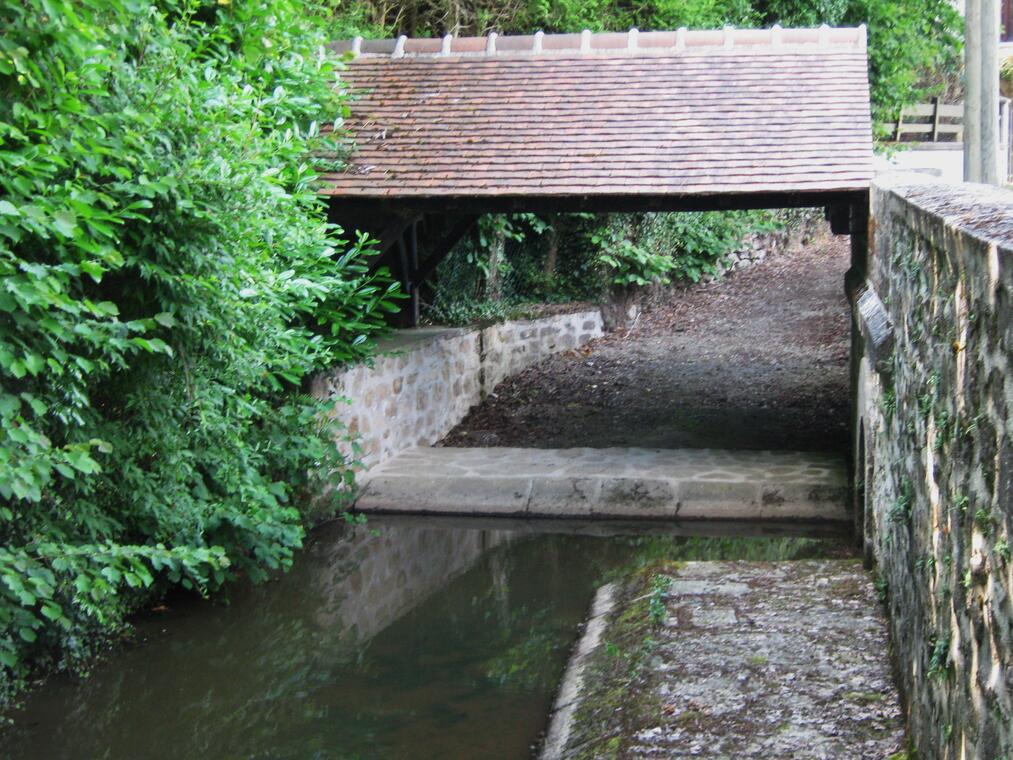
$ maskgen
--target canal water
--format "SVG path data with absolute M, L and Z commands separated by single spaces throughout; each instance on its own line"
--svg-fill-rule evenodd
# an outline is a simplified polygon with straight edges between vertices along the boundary
M 549 522 L 534 524 L 374 517 L 364 526 L 331 525 L 317 531 L 291 571 L 268 584 L 233 588 L 227 604 L 180 598 L 137 621 L 137 643 L 111 656 L 84 679 L 55 678 L 32 694 L 0 738 L 0 756 L 15 759 L 106 758 L 111 760 L 237 758 L 306 759 L 317 758 L 529 758 L 546 726 L 552 699 L 595 588 L 627 568 L 656 559 L 791 559 L 843 554 L 849 550 L 838 540 L 797 537 L 693 537 L 644 533 L 635 528 L 604 536 L 601 527 Z

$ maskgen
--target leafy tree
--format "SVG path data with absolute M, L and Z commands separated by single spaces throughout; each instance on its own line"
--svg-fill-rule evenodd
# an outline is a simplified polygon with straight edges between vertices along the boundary
M 947 0 L 766 0 L 757 4 L 763 24 L 779 23 L 784 26 L 847 25 L 867 24 L 868 28 L 871 93 L 875 121 L 884 122 L 895 120 L 901 107 L 937 93 L 942 80 L 956 77 L 961 68 L 962 19 L 954 4 Z
M 88 656 L 148 590 L 177 584 L 207 592 L 239 572 L 255 579 L 289 562 L 303 535 L 306 492 L 330 492 L 349 476 L 330 429 L 320 421 L 324 408 L 301 391 L 310 373 L 366 354 L 394 290 L 387 280 L 368 277 L 359 255 L 366 241 L 343 244 L 326 221 L 306 156 L 324 140 L 318 120 L 338 117 L 345 108 L 335 90 L 336 64 L 324 54 L 326 12 L 296 0 L 143 3 L 136 0 L 0 0 L 0 421 L 4 434 L 0 446 L 0 660 L 12 686 L 32 660 L 70 666 Z
M 956 80 L 962 67 L 961 58 L 963 31 L 962 18 L 950 0 L 853 0 L 843 22 L 853 24 L 864 23 L 868 24 L 870 78 L 874 120 L 881 123 L 895 120 L 902 106 L 923 100 L 941 91 L 941 84 L 947 80 Z

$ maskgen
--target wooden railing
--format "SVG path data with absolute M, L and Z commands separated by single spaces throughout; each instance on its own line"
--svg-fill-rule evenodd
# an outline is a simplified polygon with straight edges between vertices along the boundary
M 892 125 L 893 139 L 899 143 L 906 139 L 922 142 L 961 142 L 963 138 L 963 122 L 964 108 L 962 104 L 948 104 L 940 103 L 937 97 L 931 103 L 906 106 L 901 111 L 899 121 Z
M 940 103 L 937 97 L 932 102 L 907 106 L 902 109 L 899 121 L 885 125 L 896 143 L 950 143 L 955 150 L 963 140 L 964 104 L 950 104 Z M 1000 176 L 1005 184 L 1013 184 L 1013 107 L 1009 98 L 1001 97 L 999 118 L 999 148 Z

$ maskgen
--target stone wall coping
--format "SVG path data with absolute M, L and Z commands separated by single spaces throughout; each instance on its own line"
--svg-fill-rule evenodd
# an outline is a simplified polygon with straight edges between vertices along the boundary
M 577 317 L 584 318 L 596 316 L 601 314 L 601 307 L 598 308 L 569 311 L 530 317 L 521 317 L 502 320 L 482 325 L 480 329 L 501 325 L 512 324 L 525 324 L 536 323 L 548 320 L 570 317 Z
M 432 343 L 457 337 L 501 325 L 537 323 L 555 319 L 570 317 L 586 318 L 600 315 L 600 308 L 596 308 L 524 318 L 500 320 L 486 324 L 477 324 L 458 327 L 430 326 L 396 330 L 378 342 L 375 354 L 377 356 L 417 350 Z
M 459 327 L 430 326 L 396 330 L 378 341 L 375 353 L 377 356 L 418 350 L 433 343 L 462 336 L 474 331 L 473 327 Z
M 987 244 L 993 244 L 1007 255 L 1013 256 L 1013 191 L 974 183 L 927 182 L 907 173 L 898 172 L 878 175 L 873 182 L 875 188 L 906 204 L 911 209 L 934 217 L 947 228 L 961 233 Z

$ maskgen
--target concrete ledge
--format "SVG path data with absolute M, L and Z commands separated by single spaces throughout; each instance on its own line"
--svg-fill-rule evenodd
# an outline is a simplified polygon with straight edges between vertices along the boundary
M 563 757 L 570 738 L 574 717 L 584 686 L 584 678 L 589 656 L 601 646 L 607 620 L 616 606 L 616 584 L 609 584 L 599 588 L 592 603 L 588 621 L 567 666 L 554 703 L 548 729 L 539 756 L 540 760 L 556 760 Z
M 727 520 L 797 520 L 847 522 L 850 518 L 847 508 L 848 485 L 843 461 L 836 457 L 812 453 L 703 450 L 615 449 L 417 448 L 411 449 L 372 471 L 355 505 L 361 512 L 536 517 L 569 517 L 606 519 Z
M 693 520 L 678 522 L 655 520 L 602 519 L 565 517 L 557 518 L 493 515 L 482 516 L 449 514 L 432 514 L 426 516 L 426 525 L 438 530 L 490 530 L 507 532 L 516 536 L 529 536 L 551 534 L 604 537 L 627 536 L 663 536 L 753 538 L 798 537 L 814 539 L 845 539 L 851 537 L 851 525 L 840 522 L 793 520 L 734 521 L 724 520 Z M 372 515 L 368 524 L 374 526 L 419 526 L 418 518 L 416 514 L 389 513 Z

